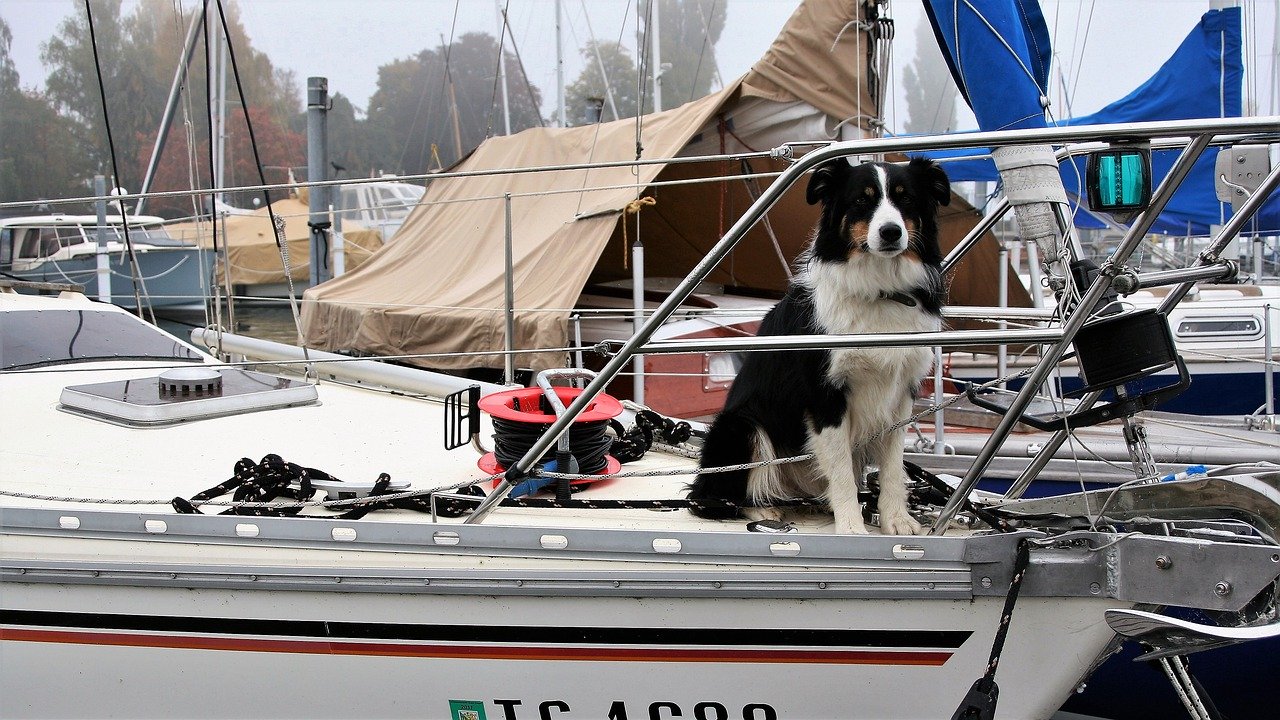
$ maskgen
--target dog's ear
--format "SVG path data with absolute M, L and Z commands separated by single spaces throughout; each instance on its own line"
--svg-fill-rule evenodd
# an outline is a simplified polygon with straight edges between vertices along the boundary
M 808 204 L 813 205 L 831 196 L 842 185 L 850 172 L 851 167 L 845 158 L 836 158 L 819 166 L 813 171 L 807 187 L 806 196 Z
M 933 161 L 926 158 L 917 157 L 910 160 L 908 169 L 922 179 L 930 194 L 939 205 L 948 205 L 951 199 L 950 182 L 946 173 L 940 165 Z

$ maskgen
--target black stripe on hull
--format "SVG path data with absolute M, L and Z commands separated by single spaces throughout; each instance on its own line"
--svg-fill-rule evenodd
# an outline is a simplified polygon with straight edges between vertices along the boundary
M 852 630 L 844 629 L 615 627 L 429 624 L 164 616 L 10 610 L 0 610 L 0 624 L 7 625 L 92 631 L 126 631 L 174 634 L 254 635 L 351 641 L 368 641 L 516 643 L 554 646 L 593 644 L 610 645 L 751 647 L 870 648 L 887 650 L 929 648 L 957 650 L 973 632 L 966 630 Z

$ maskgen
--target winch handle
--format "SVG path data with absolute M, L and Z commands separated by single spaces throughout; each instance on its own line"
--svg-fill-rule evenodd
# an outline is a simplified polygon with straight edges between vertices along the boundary
M 543 370 L 536 377 L 536 382 L 553 408 L 557 419 L 564 415 L 566 409 L 551 381 L 558 379 L 583 379 L 589 381 L 596 377 L 596 373 L 586 369 L 560 368 Z M 571 473 L 570 432 L 563 432 L 557 440 L 556 463 L 559 473 Z M 569 480 L 560 478 L 557 482 L 557 499 L 568 500 L 570 495 Z

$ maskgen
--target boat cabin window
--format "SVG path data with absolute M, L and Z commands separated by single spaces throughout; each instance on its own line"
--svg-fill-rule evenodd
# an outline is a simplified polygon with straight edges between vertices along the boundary
M 11 267 L 13 259 L 13 238 L 14 234 L 12 228 L 2 228 L 0 231 L 0 267 L 6 268 Z
M 1249 338 L 1261 337 L 1261 324 L 1257 318 L 1252 316 L 1226 316 L 1224 317 L 1211 317 L 1185 318 L 1179 321 L 1176 330 L 1176 335 L 1180 338 L 1190 340 L 1202 339 Z
M 144 360 L 200 362 L 203 358 L 172 336 L 125 313 L 99 310 L 58 310 L 7 311 L 0 325 L 0 370 L 27 368 L 66 363 L 111 360 Z

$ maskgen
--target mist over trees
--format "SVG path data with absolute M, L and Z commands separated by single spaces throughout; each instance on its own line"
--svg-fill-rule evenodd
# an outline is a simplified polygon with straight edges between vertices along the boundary
M 17 90 L 15 102 L 0 103 L 3 119 L 0 140 L 7 162 L 0 166 L 0 201 L 14 201 L 89 195 L 94 173 L 113 181 L 111 144 L 119 170 L 118 186 L 131 192 L 140 189 L 173 78 L 180 62 L 184 40 L 197 9 L 184 10 L 168 0 L 140 0 L 129 14 L 122 13 L 122 0 L 92 0 L 93 37 L 84 11 L 73 13 L 60 23 L 54 36 L 42 45 L 41 59 L 49 70 L 43 93 Z M 298 107 L 299 90 L 291 72 L 276 70 L 267 57 L 250 46 L 234 2 L 225 4 L 228 28 L 245 96 L 243 106 L 249 107 L 264 165 L 290 166 L 302 163 L 303 138 L 288 127 Z M 185 190 L 210 187 L 207 76 L 203 51 L 199 50 L 188 68 L 180 116 L 173 124 L 152 190 Z M 227 184 L 258 182 L 239 99 L 227 112 Z M 191 201 L 167 199 L 148 204 L 148 211 L 171 216 L 190 215 L 194 210 Z M 210 13 L 209 32 L 220 32 L 215 5 Z M 103 108 L 104 96 L 112 134 L 108 143 Z M 88 208 L 59 205 L 61 211 L 82 211 Z M 98 62 L 94 62 L 93 38 L 98 48 Z M 103 77 L 99 91 L 98 66 Z M 228 86 L 235 87 L 228 70 Z M 283 173 L 270 180 L 284 181 Z
M 498 83 L 498 41 L 491 34 L 471 32 L 455 39 L 451 46 L 444 43 L 410 57 L 380 67 L 377 89 L 370 99 L 365 128 L 373 142 L 365 159 L 373 170 L 418 174 L 452 165 L 487 137 L 505 132 L 505 121 L 502 115 L 502 90 Z M 539 109 L 542 94 L 527 82 L 509 45 L 504 50 L 508 106 L 512 133 L 542 124 Z
M 706 96 L 720 78 L 713 48 L 724 29 L 727 3 L 723 0 L 659 0 L 655 8 L 657 12 L 662 109 L 667 109 Z M 638 84 L 639 66 L 628 50 L 616 41 L 595 40 L 587 43 L 580 51 L 585 66 L 577 78 L 565 87 L 566 123 L 572 126 L 594 121 L 597 117 L 589 108 L 601 104 L 602 111 L 598 118 L 606 121 L 634 117 L 637 113 L 637 99 L 643 91 L 643 114 L 654 110 L 652 71 L 646 71 L 642 84 Z M 648 36 L 648 25 L 652 18 L 649 0 L 639 5 L 640 33 L 636 42 L 647 56 L 652 46 Z
M 9 26 L 0 17 L 0 147 L 0 200 L 37 200 L 79 194 L 84 188 L 80 181 L 90 170 L 78 148 L 72 121 L 60 115 L 50 101 L 42 95 L 21 90 L 19 76 L 11 57 L 12 36 Z
M 112 161 L 103 114 L 104 93 L 121 188 L 140 190 L 174 77 L 182 62 L 184 41 L 203 4 L 168 0 L 89 0 L 99 59 L 95 66 L 88 16 L 79 2 L 40 49 L 47 72 L 43 91 L 23 90 L 11 56 L 10 28 L 0 17 L 0 202 L 90 196 L 95 173 L 112 180 Z M 382 173 L 416 176 L 453 165 L 488 137 L 507 132 L 498 60 L 500 51 L 505 61 L 506 107 L 512 133 L 550 123 L 542 117 L 543 92 L 523 74 L 518 49 L 488 33 L 472 32 L 427 45 L 415 54 L 380 66 L 376 89 L 363 110 L 337 87 L 332 87 L 328 122 L 331 171 L 326 179 L 364 177 Z M 653 108 L 653 86 L 649 71 L 639 85 L 636 78 L 649 55 L 647 30 L 653 1 L 660 21 L 662 106 L 666 109 L 705 95 L 720 83 L 713 48 L 724 28 L 727 0 L 647 0 L 638 9 L 641 63 L 615 40 L 591 39 L 579 51 L 586 64 L 577 78 L 566 81 L 566 111 L 569 126 L 595 120 L 585 112 L 589 98 L 606 98 L 606 76 L 614 103 L 604 102 L 604 120 L 632 117 Z M 306 178 L 306 115 L 302 82 L 293 72 L 276 68 L 268 56 L 253 46 L 235 0 L 222 2 L 244 97 L 240 97 L 230 63 L 226 67 L 224 188 L 260 183 L 244 114 L 247 107 L 268 184 Z M 210 4 L 208 29 L 197 30 L 197 46 L 185 74 L 178 111 L 167 136 L 151 189 L 155 191 L 205 189 L 212 186 L 207 37 L 221 33 L 216 3 Z M 147 202 L 146 212 L 182 218 L 203 210 L 204 199 L 160 198 Z M 246 206 L 249 197 L 232 193 L 228 200 Z M 70 212 L 90 209 L 62 204 L 54 208 Z M 98 66 L 105 93 L 99 92 Z

